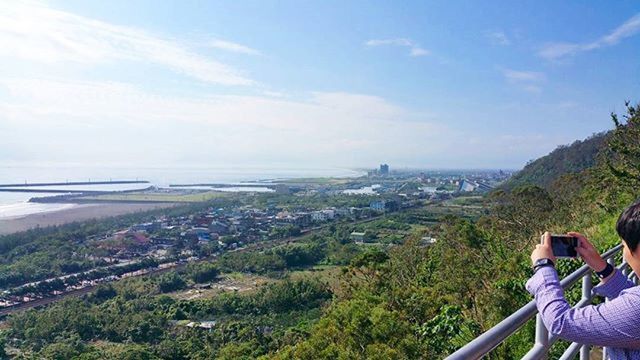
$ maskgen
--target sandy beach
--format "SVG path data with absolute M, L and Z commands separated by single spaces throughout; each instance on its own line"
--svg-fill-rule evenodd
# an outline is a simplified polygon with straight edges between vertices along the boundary
M 176 203 L 106 203 L 104 204 L 86 204 L 78 205 L 73 208 L 34 214 L 10 218 L 0 219 L 0 235 L 8 234 L 27 230 L 32 228 L 59 225 L 72 222 L 92 219 L 109 217 L 136 212 L 176 206 Z

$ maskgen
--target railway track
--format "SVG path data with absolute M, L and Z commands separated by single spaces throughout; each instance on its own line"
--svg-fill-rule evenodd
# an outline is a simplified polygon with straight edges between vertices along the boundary
M 89 286 L 79 289 L 66 292 L 62 294 L 22 303 L 0 309 L 0 317 L 2 317 L 18 312 L 34 308 L 41 307 L 57 302 L 69 297 L 77 297 L 85 295 L 89 293 L 101 284 Z M 258 251 L 297 241 L 310 233 L 310 231 L 300 236 L 261 242 L 252 244 L 245 247 L 229 251 L 229 253 L 236 252 Z M 179 263 L 174 266 L 162 268 L 153 269 L 143 274 L 135 275 L 135 277 L 156 275 L 170 271 L 180 269 L 189 263 Z M 217 262 L 217 257 L 208 257 L 194 262 L 203 262 L 207 261 L 212 262 Z M 119 281 L 124 279 L 114 280 Z

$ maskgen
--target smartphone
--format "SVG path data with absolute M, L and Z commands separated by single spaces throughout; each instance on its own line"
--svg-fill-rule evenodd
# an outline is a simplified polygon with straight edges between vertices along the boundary
M 578 238 L 573 236 L 567 235 L 561 235 L 551 234 L 551 240 L 552 250 L 555 257 L 559 257 L 574 258 L 578 256 L 576 249 L 578 245 Z

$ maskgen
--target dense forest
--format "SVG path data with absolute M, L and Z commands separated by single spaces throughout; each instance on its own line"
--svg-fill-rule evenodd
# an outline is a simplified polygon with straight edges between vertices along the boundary
M 621 210 L 638 196 L 640 181 L 640 107 L 627 106 L 627 115 L 613 117 L 614 129 L 606 135 L 598 135 L 559 149 L 529 165 L 506 186 L 484 197 L 485 213 L 478 217 L 443 215 L 432 231 L 438 241 L 430 247 L 420 243 L 422 233 L 409 230 L 424 217 L 397 215 L 390 223 L 380 222 L 375 226 L 407 229 L 407 236 L 400 242 L 390 241 L 388 246 L 359 248 L 348 240 L 349 226 L 334 226 L 299 243 L 285 245 L 260 252 L 227 254 L 217 265 L 198 265 L 156 276 L 125 280 L 102 286 L 84 298 L 68 299 L 41 310 L 31 310 L 8 317 L 1 338 L 5 348 L 21 359 L 329 359 L 441 359 L 531 300 L 523 285 L 531 275 L 529 254 L 543 231 L 563 232 L 575 230 L 586 234 L 601 251 L 619 242 L 613 227 Z M 272 281 L 253 292 L 233 292 L 198 300 L 178 299 L 168 294 L 198 283 L 214 281 L 223 273 L 240 272 L 267 275 Z M 519 359 L 532 345 L 534 329 L 531 321 L 515 336 L 492 352 L 488 359 Z M 335 266 L 340 270 L 328 276 L 294 276 L 297 270 L 318 265 Z M 215 321 L 216 326 L 208 330 L 181 325 L 185 321 Z M 562 277 L 580 266 L 580 262 L 564 261 L 557 265 Z M 20 246 L 8 245 L 2 256 L 19 257 Z M 551 357 L 555 359 L 567 344 L 559 341 L 553 348 Z M 579 287 L 566 292 L 571 302 L 580 298 Z

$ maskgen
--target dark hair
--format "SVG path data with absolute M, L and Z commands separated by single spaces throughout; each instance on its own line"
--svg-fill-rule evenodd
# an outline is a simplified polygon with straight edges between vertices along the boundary
M 638 200 L 624 210 L 620 216 L 616 224 L 616 230 L 618 234 L 623 240 L 632 252 L 635 250 L 640 242 L 640 200 Z

